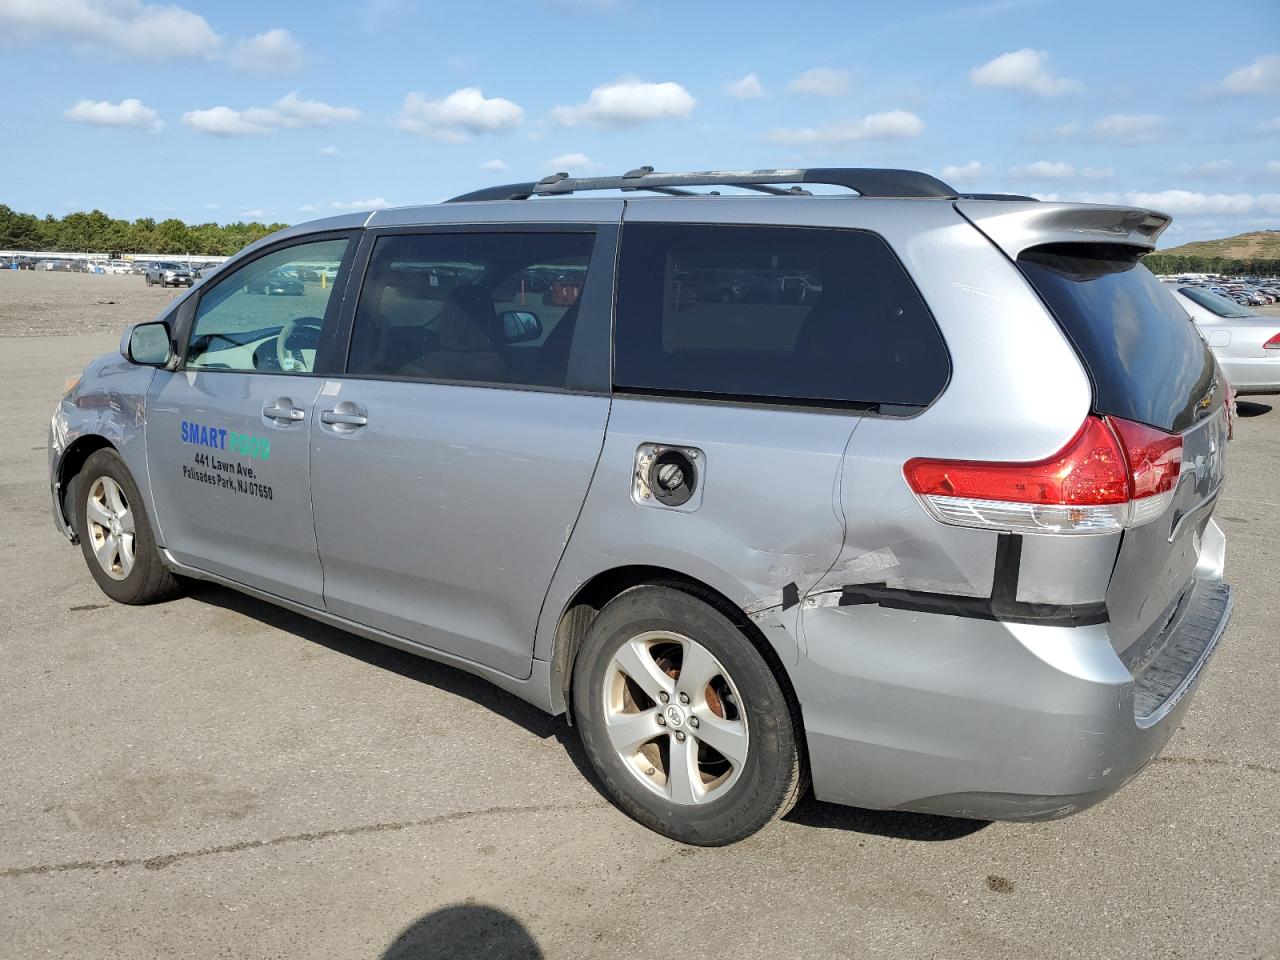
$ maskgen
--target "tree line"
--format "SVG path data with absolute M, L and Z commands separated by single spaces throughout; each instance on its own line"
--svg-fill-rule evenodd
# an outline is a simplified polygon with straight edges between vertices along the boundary
M 286 226 L 282 223 L 267 224 L 238 222 L 225 224 L 211 222 L 191 225 L 174 218 L 157 221 L 151 218 L 140 218 L 134 221 L 112 218 L 99 210 L 70 213 L 60 218 L 19 213 L 0 203 L 0 249 L 68 252 L 229 256 L 251 243 Z M 1171 255 L 1156 252 L 1145 256 L 1142 261 L 1156 274 L 1209 273 L 1238 276 L 1280 276 L 1280 258 L 1238 259 L 1199 255 Z
M 1156 252 L 1143 257 L 1143 263 L 1154 273 L 1161 275 L 1175 275 L 1191 273 L 1205 273 L 1235 276 L 1280 277 L 1280 258 L 1226 258 L 1218 256 L 1164 254 Z
M 133 221 L 113 218 L 98 210 L 70 213 L 60 218 L 50 215 L 42 217 L 17 212 L 0 203 L 0 249 L 38 251 L 136 254 L 145 253 L 229 256 L 251 243 L 288 225 L 282 223 L 268 224 L 239 222 L 224 224 L 211 222 L 191 225 L 174 218 L 158 221 L 144 217 Z

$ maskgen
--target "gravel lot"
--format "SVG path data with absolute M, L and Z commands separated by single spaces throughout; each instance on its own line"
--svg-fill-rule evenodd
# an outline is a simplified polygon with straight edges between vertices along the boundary
M 1228 576 L 1238 589 L 1235 619 L 1179 732 L 1162 757 L 1120 795 L 1074 818 L 1039 825 L 992 824 L 854 810 L 806 801 L 786 820 L 732 849 L 681 848 L 637 826 L 608 804 L 588 781 L 572 730 L 477 680 L 213 587 L 161 606 L 129 610 L 108 602 L 49 520 L 45 448 L 48 419 L 64 380 L 95 354 L 115 348 L 123 324 L 152 317 L 174 293 L 144 287 L 141 278 L 0 272 L 0 378 L 9 399 L 0 411 L 6 454 L 0 461 L 0 635 L 4 763 L 0 770 L 0 955 L 7 957 L 617 957 L 1009 957 L 1280 957 L 1280 613 L 1275 602 L 1280 511 L 1280 411 L 1249 403 L 1231 451 L 1230 480 L 1217 515 L 1230 538 Z

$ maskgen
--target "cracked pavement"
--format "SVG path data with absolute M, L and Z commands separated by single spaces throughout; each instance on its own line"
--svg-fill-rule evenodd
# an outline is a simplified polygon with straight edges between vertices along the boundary
M 1117 796 L 1074 818 L 1043 824 L 991 824 L 849 809 L 805 801 L 790 817 L 740 845 L 715 851 L 680 847 L 637 826 L 605 801 L 586 777 L 573 730 L 481 681 L 217 588 L 203 587 L 176 602 L 133 610 L 109 603 L 49 521 L 44 431 L 64 378 L 118 341 L 111 335 L 0 338 L 0 380 L 9 390 L 0 418 L 7 451 L 0 461 L 0 566 L 3 762 L 0 766 L 0 955 L 7 957 L 602 957 L 606 956 L 759 957 L 1280 957 L 1280 615 L 1275 584 L 1280 537 L 1280 409 L 1244 418 L 1230 452 L 1228 488 L 1217 514 L 1229 538 L 1228 577 L 1238 589 L 1233 623 L 1167 753 Z

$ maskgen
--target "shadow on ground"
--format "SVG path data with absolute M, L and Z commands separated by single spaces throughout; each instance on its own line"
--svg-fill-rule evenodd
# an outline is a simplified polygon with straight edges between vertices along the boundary
M 501 910 L 489 906 L 466 904 L 445 907 L 427 914 L 408 927 L 382 955 L 381 960 L 475 960 L 479 958 L 510 958 L 514 960 L 538 960 L 544 956 L 536 942 L 520 921 Z
M 194 601 L 229 610 L 347 656 L 473 702 L 543 739 L 554 738 L 581 774 L 607 801 L 614 802 L 595 774 L 578 737 L 563 717 L 553 717 L 482 679 L 455 668 L 366 639 L 226 588 L 202 582 L 191 582 L 187 595 Z M 803 799 L 785 820 L 816 828 L 845 830 L 888 838 L 922 841 L 958 840 L 987 826 L 987 822 L 894 811 L 872 811 L 816 801 L 810 796 Z
M 1260 402 L 1244 400 L 1237 400 L 1237 412 L 1239 416 L 1249 418 L 1266 414 L 1272 410 L 1272 406 Z

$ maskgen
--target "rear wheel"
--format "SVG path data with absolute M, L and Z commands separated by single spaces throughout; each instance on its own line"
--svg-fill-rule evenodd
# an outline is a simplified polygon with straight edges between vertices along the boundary
M 743 839 L 792 808 L 804 789 L 799 710 L 752 641 L 718 608 L 714 597 L 672 586 L 645 585 L 624 592 L 605 607 L 593 623 L 579 653 L 573 675 L 574 714 L 587 755 L 613 801 L 641 823 L 675 840 L 698 845 L 722 845 Z
M 118 602 L 129 604 L 144 604 L 167 598 L 179 592 L 179 583 L 162 563 L 140 493 L 122 459 L 113 449 L 101 449 L 89 457 L 69 488 L 69 496 L 75 505 L 75 524 L 82 551 L 91 574 L 105 594 Z

